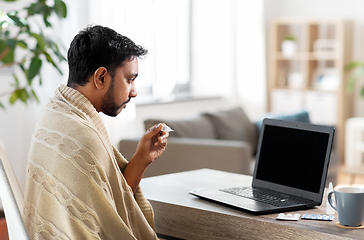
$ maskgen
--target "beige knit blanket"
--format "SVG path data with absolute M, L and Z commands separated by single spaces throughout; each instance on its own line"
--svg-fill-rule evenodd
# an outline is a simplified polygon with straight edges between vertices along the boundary
M 134 195 L 124 178 L 122 172 L 128 162 L 111 144 L 105 127 L 99 115 L 87 98 L 77 91 L 63 85 L 56 90 L 55 96 L 47 106 L 44 114 L 37 126 L 33 135 L 28 159 L 27 174 L 23 215 L 27 229 L 31 239 L 157 239 L 154 229 L 153 209 L 138 187 Z

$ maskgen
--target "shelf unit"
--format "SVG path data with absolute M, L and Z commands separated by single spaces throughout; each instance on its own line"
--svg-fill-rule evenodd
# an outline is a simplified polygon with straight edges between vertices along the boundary
M 269 59 L 268 64 L 269 68 L 268 89 L 268 110 L 276 112 L 291 112 L 305 109 L 309 111 L 311 120 L 315 124 L 327 125 L 336 127 L 335 139 L 339 159 L 343 164 L 344 152 L 345 120 L 352 116 L 352 96 L 346 93 L 346 74 L 343 70 L 343 66 L 351 59 L 352 24 L 342 19 L 283 17 L 271 20 L 269 43 Z M 283 41 L 294 38 L 294 49 L 283 46 Z

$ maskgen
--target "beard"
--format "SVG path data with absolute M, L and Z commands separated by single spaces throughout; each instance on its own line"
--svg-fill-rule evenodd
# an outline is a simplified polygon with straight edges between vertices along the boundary
M 115 117 L 120 113 L 122 108 L 131 100 L 131 97 L 129 97 L 127 101 L 126 101 L 120 105 L 117 105 L 115 102 L 114 80 L 114 78 L 112 78 L 112 82 L 107 92 L 102 101 L 102 112 L 106 115 L 113 117 Z

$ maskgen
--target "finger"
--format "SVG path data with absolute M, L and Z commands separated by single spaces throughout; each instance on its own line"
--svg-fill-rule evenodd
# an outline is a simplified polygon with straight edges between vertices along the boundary
M 165 136 L 159 136 L 158 139 L 158 141 L 162 142 L 160 141 L 166 141 L 167 139 L 167 137 Z
M 167 145 L 167 141 L 162 141 L 164 142 L 159 141 L 157 142 L 156 143 L 155 141 L 154 146 L 158 147 L 163 148 Z
M 157 137 L 158 141 L 162 141 L 163 139 L 167 139 L 167 138 L 169 135 L 170 134 L 162 131 L 158 133 Z
M 161 143 L 166 143 L 167 142 L 167 138 L 164 136 L 159 136 L 156 140 L 156 142 Z
M 161 148 L 165 148 L 167 146 L 167 142 L 161 142 L 163 143 L 159 143 L 159 145 Z
M 155 143 L 164 144 L 166 144 L 168 140 L 165 136 L 159 136 L 154 140 L 156 140 Z
M 161 132 L 162 126 L 162 124 L 160 123 L 152 127 L 147 130 L 146 135 L 150 136 L 148 137 L 152 137 L 154 136 L 160 132 Z
M 157 137 L 157 141 L 161 142 L 162 141 L 166 140 L 166 138 L 162 135 Z
M 159 151 L 160 150 L 164 150 L 166 148 L 167 144 L 165 143 L 155 143 L 154 146 L 158 149 L 155 149 Z
M 161 144 L 166 144 L 168 140 L 166 139 L 168 138 L 160 137 L 162 138 L 158 139 L 158 142 Z

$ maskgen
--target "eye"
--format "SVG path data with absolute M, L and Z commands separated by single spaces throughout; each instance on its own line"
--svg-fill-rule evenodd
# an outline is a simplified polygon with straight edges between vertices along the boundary
M 133 83 L 131 82 L 135 81 L 135 79 L 136 79 L 138 75 L 135 75 L 133 76 L 127 80 L 128 82 L 129 83 Z

